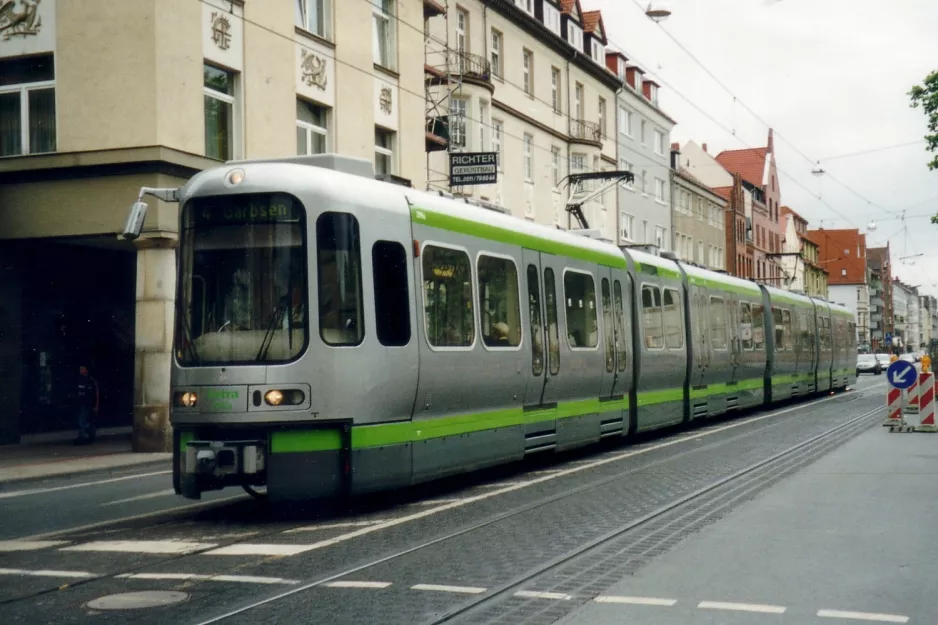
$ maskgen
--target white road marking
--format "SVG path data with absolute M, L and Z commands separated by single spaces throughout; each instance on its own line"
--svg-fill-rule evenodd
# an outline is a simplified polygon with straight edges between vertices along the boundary
M 417 590 L 435 591 L 468 594 L 480 594 L 486 591 L 486 588 L 462 586 L 443 585 L 431 584 L 418 584 L 411 587 L 412 590 Z
M 511 486 L 524 485 L 528 483 L 525 481 L 508 481 L 504 482 L 483 484 L 477 485 L 476 488 L 494 488 Z
M 674 599 L 647 597 L 617 596 L 613 595 L 601 595 L 594 598 L 594 602 L 601 603 L 626 604 L 658 606 L 672 606 L 678 602 Z
M 341 588 L 374 588 L 381 589 L 386 588 L 392 585 L 391 582 L 359 581 L 336 581 L 325 584 L 326 587 Z
M 215 575 L 180 573 L 140 573 L 138 574 L 124 574 L 116 575 L 115 578 L 128 579 L 153 580 L 206 581 L 263 584 L 280 584 L 295 585 L 300 581 L 274 577 L 230 575 Z
M 311 545 L 275 544 L 263 544 L 242 543 L 238 544 L 234 544 L 205 552 L 205 555 L 221 555 L 230 556 L 253 555 L 276 556 L 293 556 L 310 550 L 315 547 Z
M 39 541 L 17 540 L 0 540 L 0 553 L 9 552 L 26 551 L 39 550 L 69 543 L 71 541 Z
M 358 527 L 362 527 L 379 524 L 384 522 L 387 520 L 381 519 L 377 520 L 352 522 L 343 522 L 327 524 L 304 526 L 285 531 L 286 534 L 339 528 Z
M 117 552 L 155 554 L 184 554 L 213 548 L 218 545 L 211 543 L 203 543 L 172 540 L 139 541 L 129 540 L 120 540 L 118 541 L 95 541 L 62 548 L 59 550 L 66 551 Z
M 697 607 L 703 609 L 713 609 L 763 613 L 782 614 L 786 612 L 786 607 L 782 606 L 755 604 L 750 604 L 727 602 L 701 601 Z
M 0 499 L 5 499 L 30 495 L 42 494 L 59 491 L 92 486 L 148 477 L 159 475 L 164 475 L 172 473 L 172 470 L 167 470 L 106 479 L 98 481 L 44 488 L 30 489 L 5 493 L 0 493 Z
M 909 617 L 900 615 L 859 612 L 834 610 L 819 610 L 816 616 L 822 617 L 848 619 L 870 621 L 894 623 L 908 623 Z
M 172 495 L 175 495 L 175 489 L 167 489 L 160 491 L 113 501 L 102 504 L 100 504 L 102 507 L 115 505 L 137 501 L 160 497 Z
M 517 597 L 562 600 L 572 600 L 572 595 L 561 593 L 550 592 L 530 591 L 521 590 L 513 594 Z
M 43 570 L 32 570 L 16 569 L 0 568 L 0 575 L 15 575 L 30 576 L 53 577 L 81 578 L 98 577 L 96 574 L 84 571 Z
M 413 502 L 409 505 L 416 506 L 427 506 L 441 504 L 452 504 L 461 502 L 468 501 L 467 499 L 453 498 L 444 498 L 438 499 L 428 500 Z

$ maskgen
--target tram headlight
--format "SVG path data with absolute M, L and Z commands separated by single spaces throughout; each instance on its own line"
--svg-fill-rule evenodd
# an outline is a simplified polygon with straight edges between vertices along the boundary
M 237 186 L 243 181 L 245 174 L 244 170 L 239 168 L 240 169 L 234 169 L 229 172 L 226 177 L 226 183 L 230 186 Z
M 278 406 L 282 403 L 283 399 L 283 393 L 278 390 L 269 390 L 265 395 L 265 401 L 270 405 L 274 406 Z
M 196 393 L 192 391 L 186 391 L 188 392 L 176 393 L 175 396 L 175 401 L 176 405 L 188 408 L 190 408 L 196 405 L 198 398 Z
M 300 390 L 296 389 L 288 389 L 282 390 L 275 389 L 266 391 L 264 398 L 265 402 L 271 406 L 295 406 L 303 403 L 305 399 L 304 393 Z

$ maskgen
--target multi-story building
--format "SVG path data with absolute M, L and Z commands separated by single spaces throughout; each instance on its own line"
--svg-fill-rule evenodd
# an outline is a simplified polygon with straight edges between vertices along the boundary
M 583 11 L 578 0 L 470 0 L 460 1 L 436 0 L 446 17 L 427 20 L 426 66 L 428 86 L 428 141 L 428 187 L 492 203 L 494 208 L 518 217 L 565 228 L 579 227 L 565 210 L 568 193 L 565 178 L 569 174 L 613 170 L 616 166 L 617 140 L 615 109 L 617 92 L 624 82 L 606 67 L 606 39 L 602 17 L 599 11 Z M 497 183 L 450 186 L 449 154 L 453 152 L 497 152 Z M 583 211 L 591 229 L 598 230 L 601 238 L 615 242 L 617 226 L 617 188 L 613 185 L 605 193 L 584 205 Z M 584 183 L 584 190 L 596 188 L 603 182 Z
M 680 259 L 716 270 L 725 270 L 725 240 L 727 200 L 710 189 L 680 165 L 680 145 L 675 143 L 671 147 L 672 165 L 670 179 L 672 206 L 673 250 Z
M 893 324 L 892 351 L 898 353 L 911 349 L 910 345 L 914 342 L 909 335 L 909 303 L 914 294 L 913 289 L 903 284 L 898 278 L 894 278 L 892 287 L 893 303 Z
M 870 302 L 867 278 L 866 237 L 856 229 L 848 229 L 834 230 L 821 229 L 807 231 L 810 238 L 819 245 L 819 264 L 829 272 L 828 300 L 844 305 L 856 315 L 857 323 L 858 345 L 870 346 Z
M 785 224 L 785 234 L 782 241 L 782 252 L 776 255 L 782 274 L 782 287 L 827 299 L 828 293 L 828 281 L 827 272 L 819 263 L 819 246 L 808 236 L 807 221 L 790 207 L 784 206 L 780 210 L 781 221 Z
M 932 339 L 936 337 L 932 332 L 932 323 L 936 316 L 935 299 L 933 296 L 921 295 L 919 297 L 920 323 L 920 345 L 922 349 L 926 349 L 931 345 Z
M 725 151 L 716 156 L 716 160 L 729 172 L 739 174 L 747 191 L 747 203 L 751 202 L 751 209 L 747 208 L 746 215 L 753 233 L 752 252 L 755 279 L 768 285 L 784 288 L 782 281 L 782 273 L 777 254 L 781 252 L 781 241 L 784 234 L 784 224 L 780 224 L 779 215 L 780 187 L 778 182 L 775 159 L 773 133 L 770 128 L 766 147 Z
M 619 244 L 650 244 L 667 251 L 671 246 L 673 228 L 671 206 L 672 202 L 670 178 L 670 133 L 676 122 L 663 112 L 659 104 L 660 87 L 654 80 L 647 78 L 641 68 L 629 62 L 622 53 L 611 52 L 606 55 L 607 67 L 623 81 L 623 87 L 618 92 L 616 100 L 617 152 L 618 170 L 634 172 L 634 181 L 620 185 L 618 197 L 619 221 Z
M 886 246 L 878 248 L 868 248 L 867 253 L 867 263 L 871 273 L 870 294 L 870 311 L 871 343 L 874 351 L 880 351 L 889 347 L 887 343 L 891 340 L 894 330 L 893 324 L 892 281 L 889 245 L 888 241 Z
M 819 260 L 820 252 L 818 244 L 809 237 L 807 232 L 799 234 L 802 242 L 802 255 L 805 267 L 805 293 L 809 295 L 816 296 L 827 299 L 829 295 L 828 290 L 829 275 L 827 270 L 821 265 Z
M 17 5 L 27 16 L 0 41 L 0 323 L 0 443 L 17 442 L 23 436 L 75 429 L 66 399 L 79 364 L 88 364 L 101 387 L 100 428 L 136 425 L 136 449 L 166 449 L 170 441 L 167 419 L 175 285 L 175 247 L 178 236 L 178 205 L 152 201 L 142 236 L 134 245 L 116 238 L 141 187 L 176 187 L 200 170 L 234 159 L 276 157 L 331 151 L 372 160 L 379 175 L 402 177 L 421 189 L 425 184 L 425 124 L 423 2 L 304 0 L 262 3 L 237 0 L 137 0 L 133 2 L 45 0 Z M 371 30 L 373 45 L 363 45 L 362 25 Z
M 751 220 L 753 185 L 746 186 L 740 174 L 731 174 L 708 152 L 706 143 L 701 145 L 689 140 L 680 151 L 679 166 L 707 186 L 717 195 L 726 201 L 726 209 L 724 213 L 724 265 L 727 271 L 733 275 L 744 278 L 754 278 L 753 243 Z
M 910 293 L 907 299 L 907 339 L 906 341 L 907 351 L 914 351 L 919 349 L 921 345 L 921 322 L 918 287 L 909 287 Z

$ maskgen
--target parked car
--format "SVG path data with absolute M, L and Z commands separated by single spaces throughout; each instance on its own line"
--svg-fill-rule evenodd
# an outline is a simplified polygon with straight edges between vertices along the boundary
M 883 366 L 880 361 L 874 354 L 862 354 L 857 357 L 856 373 L 858 377 L 862 373 L 871 373 L 875 375 L 880 375 L 883 370 Z
M 916 364 L 916 359 L 914 354 L 910 353 L 900 354 L 899 359 L 904 360 L 912 364 Z
M 879 361 L 883 370 L 887 369 L 891 363 L 891 354 L 887 353 L 879 353 L 874 355 L 878 361 Z

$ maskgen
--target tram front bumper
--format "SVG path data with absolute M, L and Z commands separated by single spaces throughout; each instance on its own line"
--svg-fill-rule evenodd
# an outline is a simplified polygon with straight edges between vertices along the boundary
M 201 492 L 220 489 L 232 485 L 262 485 L 266 482 L 267 442 L 263 440 L 243 440 L 241 441 L 188 441 L 184 454 L 181 458 L 180 475 L 180 487 L 182 496 L 192 499 L 201 499 Z

